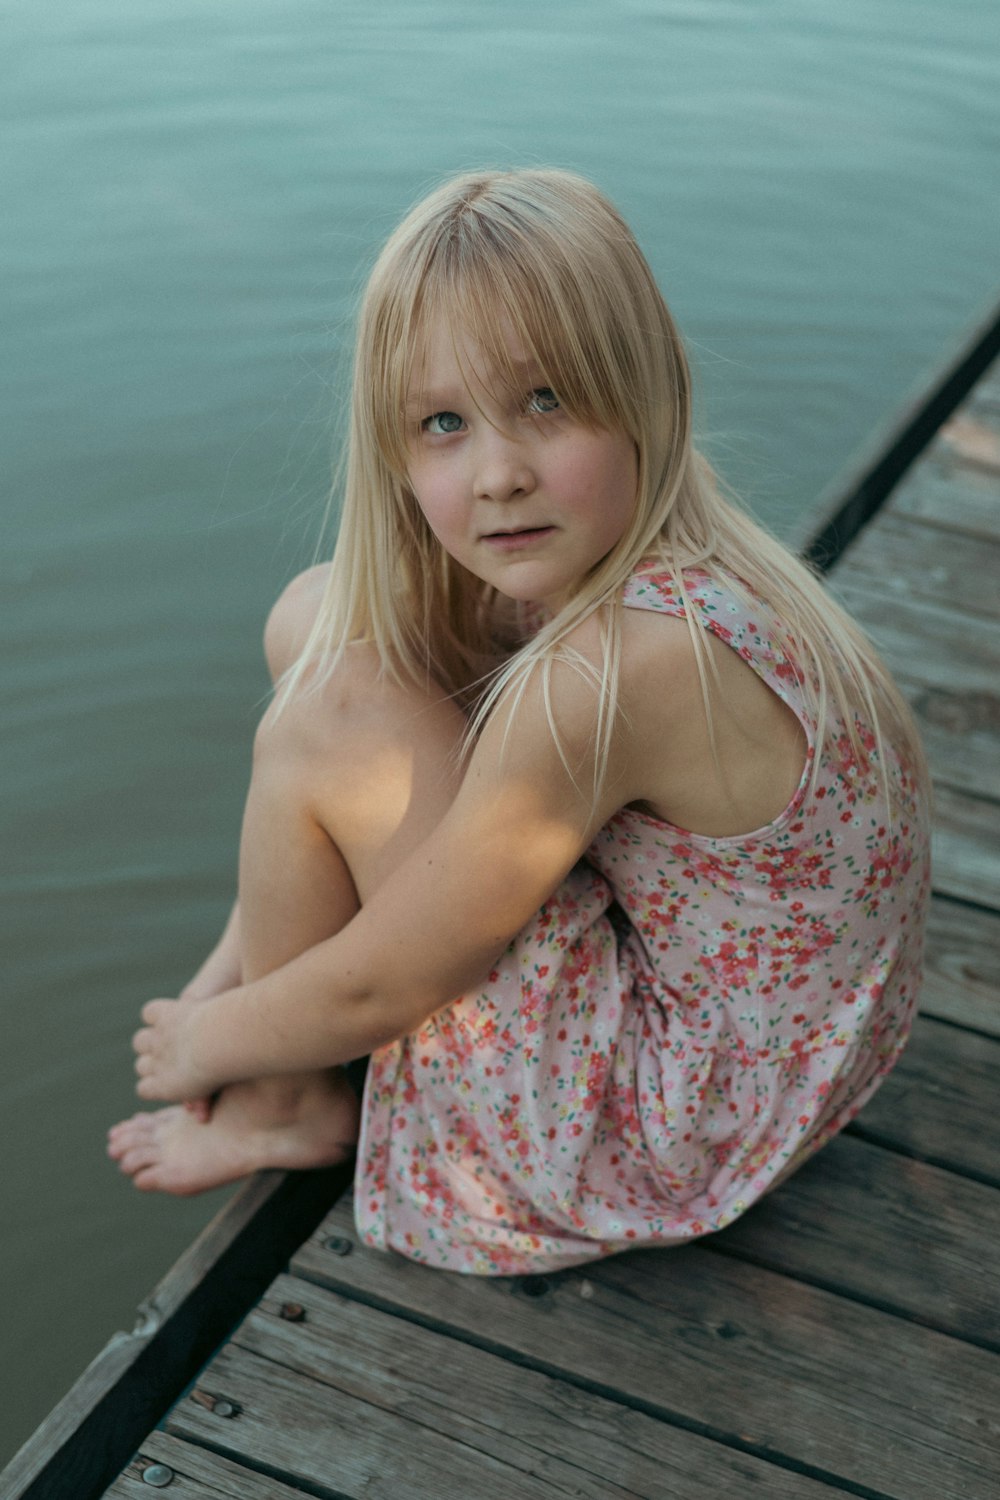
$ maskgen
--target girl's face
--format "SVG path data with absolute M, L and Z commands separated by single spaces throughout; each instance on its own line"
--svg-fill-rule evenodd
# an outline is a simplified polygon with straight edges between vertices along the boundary
M 563 605 L 583 578 L 619 541 L 633 516 L 637 490 L 637 457 L 633 440 L 625 434 L 586 427 L 565 414 L 537 368 L 511 340 L 507 350 L 518 379 L 513 393 L 496 375 L 473 340 L 460 338 L 456 352 L 450 327 L 442 320 L 432 320 L 425 332 L 421 361 L 408 396 L 406 419 L 409 484 L 432 531 L 449 554 L 466 569 L 511 599 L 543 603 L 554 611 Z

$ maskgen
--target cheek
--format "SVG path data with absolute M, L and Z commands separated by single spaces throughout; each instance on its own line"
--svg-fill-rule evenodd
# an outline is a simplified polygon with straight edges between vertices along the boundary
M 453 494 L 440 472 L 427 466 L 412 466 L 408 475 L 409 485 L 417 506 L 422 513 L 429 527 L 439 539 L 444 540 L 454 529 L 459 518 Z
M 638 479 L 638 458 L 631 440 L 623 439 L 610 446 L 603 442 L 588 454 L 582 455 L 574 477 L 579 495 L 586 495 L 592 519 L 612 546 L 623 535 L 632 519 L 637 499 Z

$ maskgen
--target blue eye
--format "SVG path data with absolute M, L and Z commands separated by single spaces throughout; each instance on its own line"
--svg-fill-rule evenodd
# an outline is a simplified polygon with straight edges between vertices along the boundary
M 425 419 L 422 424 L 424 430 L 432 435 L 448 435 L 458 432 L 463 425 L 463 420 L 456 412 L 444 411 L 433 414 Z
M 528 410 L 534 414 L 542 414 L 551 412 L 559 408 L 560 403 L 553 390 L 548 387 L 540 387 L 531 392 L 528 404 Z

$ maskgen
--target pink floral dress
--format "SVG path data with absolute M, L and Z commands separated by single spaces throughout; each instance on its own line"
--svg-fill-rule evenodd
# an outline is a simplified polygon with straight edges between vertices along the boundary
M 699 623 L 729 644 L 799 716 L 810 744 L 807 763 L 795 797 L 775 821 L 751 834 L 720 838 L 691 834 L 626 806 L 604 826 L 580 863 L 508 949 L 481 990 L 467 994 L 370 1060 L 356 1186 L 357 1228 L 368 1243 L 438 1267 L 487 1275 L 549 1271 L 637 1246 L 684 1242 L 729 1224 L 852 1118 L 895 1063 L 908 1035 L 918 991 L 929 873 L 927 820 L 902 769 L 892 765 L 901 805 L 889 819 L 878 770 L 862 773 L 843 735 L 810 781 L 818 736 L 803 707 L 795 670 L 774 646 L 764 606 L 753 608 L 697 571 L 685 580 Z M 670 576 L 646 571 L 625 585 L 626 607 L 684 615 Z

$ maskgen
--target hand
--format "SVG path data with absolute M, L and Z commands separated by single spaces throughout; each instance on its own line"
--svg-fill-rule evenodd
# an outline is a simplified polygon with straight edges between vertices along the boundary
M 183 1100 L 183 1107 L 200 1123 L 209 1123 L 219 1096 L 215 1094 Z M 222 984 L 206 987 L 203 993 L 199 983 L 200 976 L 196 976 L 180 993 L 177 1000 L 182 1003 L 196 1003 L 209 999 L 226 987 Z M 237 976 L 235 983 L 240 982 Z
M 179 994 L 178 999 L 183 1002 L 199 1002 L 211 998 L 228 989 L 238 987 L 242 982 L 242 966 L 240 946 L 240 928 L 239 905 L 237 901 L 233 907 L 219 941 L 197 972 Z M 199 1123 L 209 1123 L 219 1095 L 215 1094 L 184 1100 L 184 1107 Z
M 201 1100 L 212 1095 L 220 1082 L 198 1067 L 195 1059 L 197 1023 L 203 1008 L 178 1001 L 158 999 L 148 1002 L 141 1014 L 146 1026 L 133 1036 L 133 1048 L 136 1053 L 137 1094 L 142 1099 L 167 1101 Z

